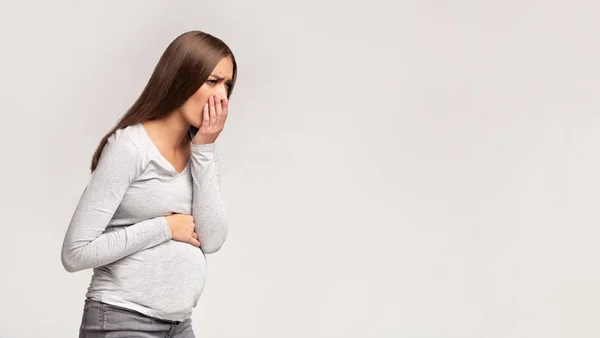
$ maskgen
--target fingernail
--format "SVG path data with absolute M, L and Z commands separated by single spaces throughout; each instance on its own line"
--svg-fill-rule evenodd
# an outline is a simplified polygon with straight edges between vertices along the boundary
M 217 101 L 218 100 L 220 99 L 220 95 L 218 93 L 216 96 Z

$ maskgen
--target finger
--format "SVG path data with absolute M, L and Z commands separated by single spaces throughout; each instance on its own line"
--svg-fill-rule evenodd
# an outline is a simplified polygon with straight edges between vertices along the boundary
M 209 118 L 210 120 L 209 113 L 209 107 L 207 102 L 204 106 L 203 113 L 203 118 L 202 125 L 204 125 L 208 126 L 209 124 Z
M 198 235 L 194 232 L 193 231 L 192 236 L 194 239 L 198 239 Z
M 228 98 L 226 97 L 223 98 L 223 103 L 222 112 L 225 119 L 227 118 L 228 113 L 228 109 L 229 105 Z
M 189 242 L 191 244 L 197 247 L 200 247 L 200 243 L 197 239 L 191 238 Z
M 227 119 L 228 113 L 228 101 L 226 97 L 225 96 L 222 100 L 222 108 L 220 116 L 221 120 L 221 127 L 223 127 Z
M 209 100 L 209 115 L 210 113 L 209 125 L 211 125 L 215 123 L 216 121 L 216 114 L 215 101 L 214 96 L 211 96 Z
M 216 94 L 215 100 L 216 110 L 216 114 L 219 121 L 222 114 L 222 100 L 219 94 Z

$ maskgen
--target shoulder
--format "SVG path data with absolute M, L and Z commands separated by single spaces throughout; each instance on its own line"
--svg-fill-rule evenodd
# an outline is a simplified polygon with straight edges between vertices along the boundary
M 134 155 L 139 154 L 139 125 L 133 125 L 118 130 L 109 137 L 105 146 L 105 151 L 113 153 L 114 152 L 118 152 L 124 154 L 130 155 Z
M 119 168 L 129 168 L 129 170 L 138 170 L 141 165 L 143 156 L 139 143 L 139 125 L 133 125 L 117 130 L 116 132 L 109 136 L 104 147 L 99 162 L 99 166 L 102 162 L 107 166 L 114 169 Z

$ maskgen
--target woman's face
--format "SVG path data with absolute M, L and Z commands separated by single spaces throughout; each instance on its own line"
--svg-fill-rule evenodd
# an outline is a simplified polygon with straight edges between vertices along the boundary
M 227 94 L 232 81 L 233 71 L 233 63 L 229 57 L 222 58 L 208 78 L 202 85 L 184 104 L 181 108 L 181 112 L 185 120 L 191 125 L 197 128 L 199 128 L 202 122 L 203 110 L 205 104 L 209 102 L 209 97 L 218 95 L 221 100 L 227 97 Z

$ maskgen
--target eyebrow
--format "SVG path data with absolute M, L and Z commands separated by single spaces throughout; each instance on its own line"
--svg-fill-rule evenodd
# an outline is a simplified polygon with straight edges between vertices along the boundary
M 213 74 L 211 74 L 210 77 L 213 77 L 217 79 L 218 80 L 223 80 L 226 78 Z

